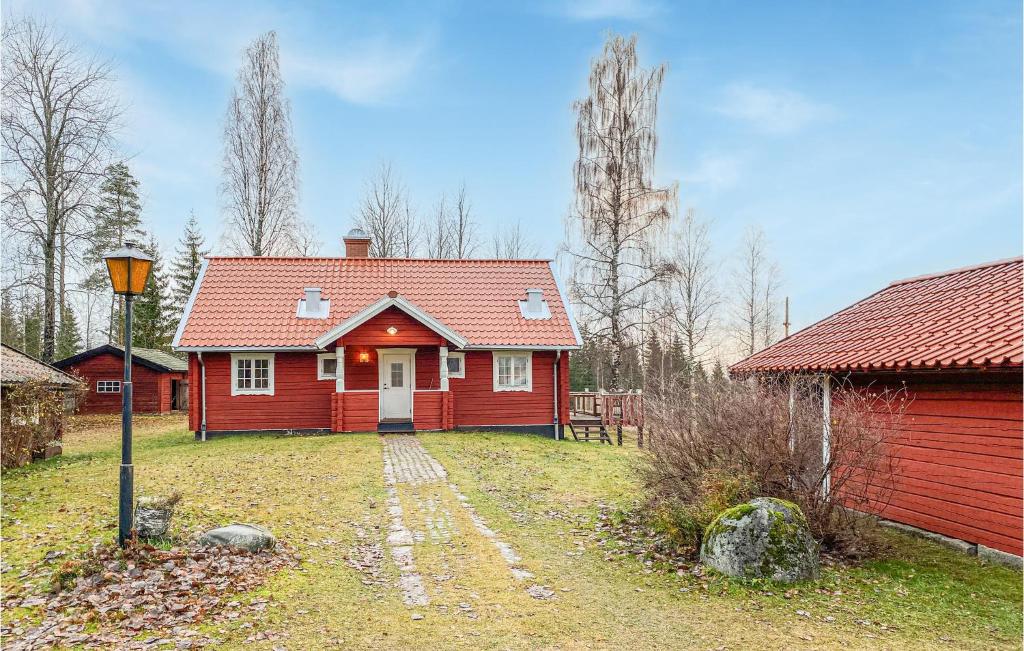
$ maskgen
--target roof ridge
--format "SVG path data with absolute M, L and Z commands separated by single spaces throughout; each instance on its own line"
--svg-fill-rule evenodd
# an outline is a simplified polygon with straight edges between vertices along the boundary
M 892 281 L 887 287 L 890 287 L 937 278 L 978 270 L 986 268 L 1024 262 L 1024 256 L 1018 256 L 1016 257 L 1006 258 L 962 267 L 934 273 L 920 275 Z
M 437 258 L 354 258 L 342 256 L 248 256 L 226 255 L 209 255 L 205 258 L 212 260 L 255 260 L 278 261 L 304 261 L 308 262 L 321 261 L 369 261 L 390 263 L 395 262 L 423 262 L 460 264 L 483 263 L 550 263 L 555 260 L 548 258 L 516 258 L 512 259 L 498 258 L 463 258 L 459 259 Z

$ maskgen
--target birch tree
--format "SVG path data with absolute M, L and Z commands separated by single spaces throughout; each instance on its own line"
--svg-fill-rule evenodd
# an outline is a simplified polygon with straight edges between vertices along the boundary
M 66 236 L 70 221 L 90 207 L 91 193 L 101 174 L 111 146 L 119 111 L 111 93 L 112 72 L 106 63 L 87 57 L 47 24 L 28 18 L 6 23 L 3 32 L 2 140 L 3 144 L 3 209 L 6 228 L 28 237 L 40 259 L 42 294 L 42 357 L 46 362 L 54 359 L 59 304 L 57 287 L 62 251 L 67 257 Z
M 407 193 L 403 198 L 398 221 L 398 256 L 405 258 L 412 258 L 416 256 L 420 246 L 422 227 L 412 207 Z
M 611 356 L 608 383 L 612 389 L 620 389 L 624 356 L 638 344 L 640 312 L 649 291 L 669 273 L 669 267 L 660 260 L 655 243 L 672 215 L 676 194 L 676 187 L 654 187 L 653 174 L 657 146 L 656 125 L 658 100 L 666 68 L 663 64 L 650 69 L 640 68 L 636 50 L 636 37 L 609 36 L 602 54 L 593 61 L 589 82 L 590 95 L 574 104 L 577 120 L 578 157 L 574 168 L 576 200 L 568 221 L 569 240 L 565 248 L 572 261 L 571 297 L 583 307 L 594 334 L 608 342 Z
M 734 276 L 736 303 L 734 307 L 736 321 L 735 336 L 742 354 L 749 356 L 774 343 L 778 330 L 778 291 L 780 284 L 780 272 L 778 266 L 769 256 L 764 232 L 760 228 L 752 227 L 747 230 L 741 245 L 739 260 Z
M 702 360 L 708 335 L 714 324 L 715 313 L 720 301 L 715 283 L 715 273 L 712 259 L 708 223 L 699 219 L 695 210 L 691 208 L 686 213 L 678 227 L 672 235 L 670 257 L 672 272 L 668 278 L 670 314 L 685 346 L 684 354 L 689 361 L 694 362 Z
M 235 254 L 259 256 L 288 254 L 294 251 L 293 235 L 297 226 L 298 176 L 298 155 L 293 140 L 290 107 L 280 69 L 277 33 L 270 31 L 256 39 L 247 49 L 228 108 L 224 133 L 223 179 L 221 188 L 226 222 L 225 244 Z
M 472 257 L 478 248 L 479 243 L 477 239 L 477 226 L 472 219 L 471 204 L 467 196 L 465 184 L 462 184 L 452 204 L 449 227 L 449 233 L 452 257 L 456 259 L 464 259 Z
M 452 257 L 452 247 L 446 197 L 442 194 L 423 226 L 427 257 L 433 259 L 448 259 Z
M 506 229 L 502 229 L 495 233 L 493 241 L 493 256 L 497 259 L 516 259 L 535 258 L 540 254 L 536 245 L 530 241 L 522 231 L 521 223 L 517 222 Z

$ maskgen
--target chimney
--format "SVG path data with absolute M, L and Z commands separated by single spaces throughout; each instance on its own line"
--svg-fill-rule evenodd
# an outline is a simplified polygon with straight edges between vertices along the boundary
M 345 257 L 350 258 L 369 258 L 369 250 L 370 238 L 364 231 L 358 228 L 354 228 L 348 232 L 348 234 L 344 236 L 343 240 L 345 247 Z
M 320 314 L 321 308 L 321 288 L 314 288 L 309 287 L 304 288 L 305 298 L 305 312 L 310 315 Z
M 526 306 L 526 311 L 532 315 L 538 315 L 542 314 L 544 310 L 543 299 L 543 292 L 541 289 L 533 288 L 526 290 L 527 297 Z

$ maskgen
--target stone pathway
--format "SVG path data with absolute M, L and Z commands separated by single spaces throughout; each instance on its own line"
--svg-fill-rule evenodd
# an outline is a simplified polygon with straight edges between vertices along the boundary
M 416 544 L 445 544 L 466 533 L 460 531 L 452 514 L 445 505 L 444 493 L 448 491 L 466 511 L 476 533 L 490 540 L 508 567 L 513 578 L 518 581 L 526 581 L 534 576 L 521 566 L 522 559 L 508 543 L 501 540 L 497 533 L 490 528 L 455 484 L 447 482 L 447 473 L 442 465 L 432 457 L 414 435 L 384 436 L 384 476 L 388 495 L 387 504 L 391 522 L 387 542 L 393 560 L 400 573 L 398 586 L 402 593 L 404 603 L 411 606 L 423 606 L 429 604 L 430 598 L 424 586 L 423 579 L 417 571 L 414 557 Z M 399 487 L 404 485 L 414 489 L 404 493 L 420 512 L 427 531 L 410 532 L 403 520 L 404 513 L 399 498 Z M 525 591 L 533 597 L 540 598 L 536 593 L 541 586 L 530 585 Z M 418 487 L 430 488 L 433 494 L 424 496 Z M 451 579 L 447 576 L 434 578 Z

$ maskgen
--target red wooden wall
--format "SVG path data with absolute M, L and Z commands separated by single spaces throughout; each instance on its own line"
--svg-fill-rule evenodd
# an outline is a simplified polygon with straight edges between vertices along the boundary
M 124 366 L 122 357 L 113 354 L 105 353 L 90 358 L 69 366 L 66 370 L 80 376 L 87 382 L 88 390 L 77 412 L 84 414 L 109 413 L 119 413 L 122 408 L 122 393 L 96 393 L 96 381 L 105 380 L 123 381 Z M 136 363 L 132 367 L 133 397 L 133 411 L 137 413 L 167 413 L 171 411 L 171 379 L 185 380 L 186 373 L 159 372 Z
M 450 387 L 454 404 L 454 425 L 461 427 L 480 425 L 550 425 L 554 419 L 553 370 L 555 353 L 550 351 L 534 351 L 532 363 L 532 392 L 493 392 L 493 377 L 492 353 L 488 351 L 467 351 L 465 358 L 465 379 L 450 379 Z M 564 399 L 562 405 L 568 400 L 568 371 L 563 373 Z
M 895 488 L 888 504 L 879 511 L 886 518 L 1018 555 L 1022 555 L 1022 531 L 1024 527 L 1022 493 L 1022 437 L 1024 433 L 1024 412 L 1021 399 L 1022 384 L 1020 373 L 970 373 L 950 371 L 900 376 L 899 381 L 884 377 L 858 377 L 856 384 L 899 388 L 904 380 L 910 403 L 891 441 L 897 461 Z

